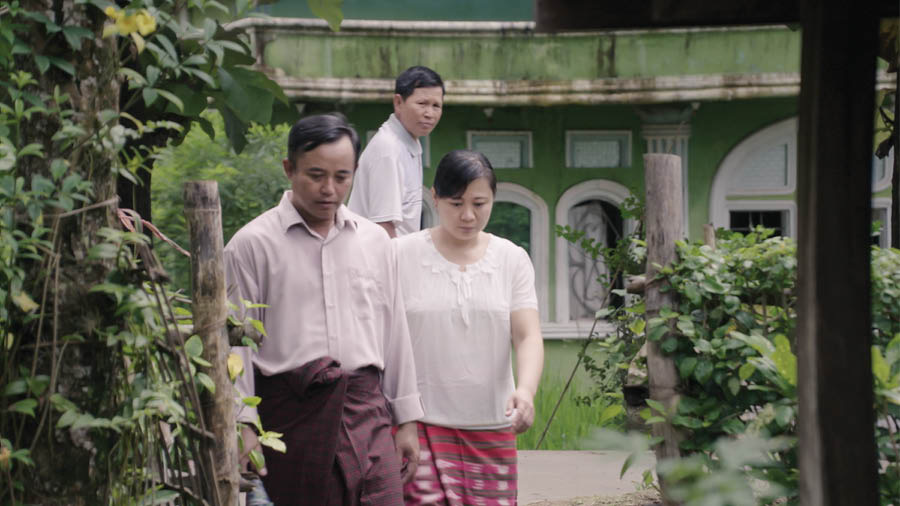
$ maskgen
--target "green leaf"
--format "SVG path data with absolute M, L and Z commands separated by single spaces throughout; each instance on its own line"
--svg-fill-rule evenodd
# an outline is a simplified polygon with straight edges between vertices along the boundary
M 140 506 L 153 506 L 170 504 L 174 504 L 181 496 L 179 492 L 172 490 L 155 490 L 148 493 L 139 503 Z
M 268 123 L 274 102 L 274 97 L 270 91 L 259 86 L 261 74 L 259 72 L 236 68 L 229 69 L 219 68 L 218 72 L 219 82 L 225 97 L 228 109 L 232 111 L 243 123 Z
M 653 399 L 646 399 L 647 405 L 655 410 L 659 414 L 666 414 L 666 410 L 664 405 L 658 401 Z
M 332 31 L 336 32 L 340 30 L 340 25 L 344 16 L 341 11 L 341 7 L 343 0 L 307 0 L 307 4 L 314 15 L 325 20 L 328 24 Z
M 796 357 L 790 349 L 790 344 L 786 336 L 782 334 L 775 335 L 776 350 L 771 359 L 775 362 L 778 371 L 792 386 L 796 386 L 797 382 L 797 364 Z
M 638 318 L 633 320 L 629 323 L 628 328 L 634 335 L 642 335 L 645 329 L 646 325 L 646 321 L 642 318 Z
M 683 379 L 689 378 L 697 366 L 698 360 L 696 357 L 687 357 L 678 361 L 678 365 L 680 377 Z
M 93 33 L 86 28 L 78 26 L 69 25 L 61 28 L 64 36 L 68 43 L 74 50 L 79 51 L 81 50 L 82 39 L 89 39 L 93 37 Z
M 756 369 L 752 363 L 744 363 L 739 369 L 739 378 L 743 381 L 748 380 L 754 373 Z
M 57 158 L 52 160 L 50 169 L 52 176 L 54 180 L 59 180 L 62 176 L 68 169 L 68 163 L 66 159 Z
M 199 383 L 211 393 L 214 394 L 216 389 L 215 384 L 211 378 L 206 374 L 201 372 L 197 374 L 196 378 Z
M 204 367 L 211 367 L 212 365 L 211 363 L 199 356 L 192 356 L 191 359 L 193 362 Z
M 613 419 L 620 414 L 624 413 L 624 409 L 621 404 L 616 403 L 608 406 L 602 411 L 599 418 L 598 425 L 602 426 Z
M 28 398 L 29 399 L 23 399 L 9 406 L 8 410 L 11 411 L 16 412 L 34 417 L 35 415 L 34 410 L 38 404 L 37 400 Z
M 651 324 L 651 328 L 646 338 L 651 341 L 658 341 L 668 332 L 668 328 L 665 324 L 661 324 L 653 327 Z
M 22 394 L 27 391 L 27 385 L 24 379 L 18 379 L 8 383 L 4 390 L 3 395 L 6 396 L 10 396 Z
M 155 102 L 158 97 L 157 89 L 152 88 L 144 88 L 142 91 L 142 96 L 147 107 L 151 106 Z
M 697 366 L 694 371 L 694 376 L 698 382 L 702 383 L 706 383 L 710 378 L 714 368 L 713 364 L 707 360 L 703 360 L 698 362 Z
M 265 460 L 263 454 L 257 450 L 253 450 L 249 453 L 249 457 L 254 467 L 259 470 L 265 468 Z
M 69 62 L 65 60 L 55 57 L 48 57 L 49 60 L 53 65 L 67 73 L 75 77 L 75 69 L 73 65 Z
M 793 420 L 794 412 L 793 408 L 789 406 L 779 406 L 775 411 L 775 419 L 779 426 L 783 427 L 787 427 L 791 422 Z
M 263 323 L 259 320 L 253 319 L 249 319 L 250 324 L 252 325 L 254 329 L 258 331 L 262 336 L 268 337 L 264 328 Z
M 662 341 L 661 346 L 662 351 L 670 354 L 674 352 L 678 347 L 678 339 L 674 337 L 668 337 Z
M 872 366 L 872 371 L 874 376 L 881 384 L 885 385 L 889 383 L 890 379 L 890 367 L 885 360 L 881 353 L 880 349 L 876 346 L 871 346 Z
M 190 357 L 197 357 L 201 355 L 203 348 L 203 344 L 201 338 L 197 335 L 193 335 L 185 342 L 184 346 L 184 350 L 186 354 Z
M 139 86 L 146 86 L 149 84 L 147 80 L 143 75 L 132 69 L 125 67 L 121 67 L 117 72 L 123 75 L 129 82 Z
M 250 407 L 257 407 L 260 403 L 261 401 L 261 397 L 255 396 L 247 396 L 249 397 L 244 397 L 242 400 L 243 404 L 244 404 Z
M 737 396 L 740 390 L 741 383 L 739 379 L 732 376 L 728 379 L 727 386 L 728 390 L 730 391 L 733 396 Z
M 58 421 L 56 425 L 57 428 L 65 428 L 71 426 L 79 415 L 78 411 L 72 410 L 68 410 L 70 411 L 65 411 Z
M 265 432 L 259 437 L 259 441 L 261 445 L 266 446 L 272 449 L 281 453 L 286 453 L 286 444 L 280 439 L 281 435 L 280 433 L 269 432 Z
M 181 99 L 172 93 L 166 90 L 162 89 L 155 89 L 157 93 L 163 97 L 176 107 L 180 112 L 184 112 L 184 104 Z

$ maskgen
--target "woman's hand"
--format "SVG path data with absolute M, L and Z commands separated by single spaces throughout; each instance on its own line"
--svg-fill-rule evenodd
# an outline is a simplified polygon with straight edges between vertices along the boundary
M 510 418 L 512 429 L 516 434 L 522 433 L 529 429 L 534 421 L 534 415 L 533 394 L 524 388 L 518 388 L 510 397 L 507 402 L 505 415 Z

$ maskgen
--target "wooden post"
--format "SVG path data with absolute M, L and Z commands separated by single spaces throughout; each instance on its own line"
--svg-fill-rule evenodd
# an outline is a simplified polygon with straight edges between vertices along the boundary
M 212 445 L 213 465 L 220 504 L 227 506 L 236 506 L 238 502 L 239 473 L 236 423 L 234 416 L 234 389 L 227 371 L 227 357 L 230 351 L 225 325 L 227 316 L 221 211 L 216 181 L 191 181 L 184 184 L 185 211 L 190 235 L 192 282 L 192 303 L 194 330 L 203 340 L 203 358 L 213 365 L 207 372 L 215 385 L 215 395 L 203 395 L 203 415 L 208 425 L 207 429 L 215 435 L 216 440 Z
M 800 504 L 810 506 L 879 505 L 877 485 L 877 454 L 874 438 L 873 383 L 871 363 L 871 294 L 870 263 L 871 183 L 877 18 L 873 11 L 875 2 L 849 2 L 808 0 L 803 3 L 802 24 L 801 91 L 799 101 L 798 164 L 798 301 L 797 320 L 799 459 Z
M 679 156 L 667 154 L 644 154 L 646 196 L 647 280 L 645 290 L 647 319 L 656 317 L 664 305 L 675 309 L 677 302 L 672 292 L 661 292 L 662 283 L 654 279 L 658 270 L 655 265 L 665 266 L 676 260 L 675 241 L 683 239 L 683 219 L 681 161 Z M 665 406 L 668 415 L 674 412 L 679 400 L 678 387 L 679 376 L 673 359 L 664 355 L 659 341 L 654 342 L 648 341 L 647 357 L 650 397 Z M 657 461 L 680 456 L 679 444 L 684 436 L 668 422 L 660 422 L 652 425 L 652 435 L 665 438 L 655 449 Z M 665 483 L 660 479 L 664 504 L 668 505 L 677 504 L 666 497 Z
M 704 238 L 704 244 L 714 249 L 716 248 L 716 241 L 715 228 L 711 223 L 703 224 Z

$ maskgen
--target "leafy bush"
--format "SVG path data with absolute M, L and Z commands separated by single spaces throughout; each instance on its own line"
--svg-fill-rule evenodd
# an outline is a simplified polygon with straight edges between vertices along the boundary
M 152 189 L 153 223 L 166 235 L 188 250 L 189 237 L 183 212 L 183 183 L 190 180 L 217 180 L 222 210 L 223 232 L 225 242 L 242 226 L 259 214 L 277 204 L 283 192 L 289 185 L 282 168 L 282 161 L 285 157 L 289 125 L 265 126 L 251 125 L 247 135 L 247 145 L 240 154 L 234 152 L 224 134 L 225 124 L 217 112 L 207 112 L 202 115 L 212 126 L 216 136 L 212 138 L 199 128 L 192 128 L 180 146 L 170 145 L 160 151 L 153 168 Z M 160 250 L 162 261 L 172 275 L 174 286 L 188 290 L 190 286 L 190 263 L 188 258 L 171 248 L 166 247 Z
M 717 248 L 682 242 L 677 244 L 679 260 L 659 272 L 677 294 L 678 307 L 663 307 L 658 317 L 643 321 L 643 302 L 637 298 L 609 315 L 620 330 L 660 343 L 662 350 L 674 358 L 681 379 L 679 404 L 674 412 L 665 412 L 664 406 L 651 400 L 643 414 L 648 424 L 667 420 L 687 435 L 680 447 L 688 455 L 682 464 L 666 469 L 687 497 L 694 497 L 689 488 L 705 486 L 701 476 L 724 465 L 723 445 L 726 440 L 753 437 L 780 441 L 770 450 L 763 466 L 748 460 L 745 466 L 729 467 L 727 473 L 744 472 L 792 500 L 796 497 L 798 472 L 795 442 L 797 410 L 795 336 L 796 308 L 796 247 L 792 239 L 768 236 L 771 232 L 760 229 L 748 235 L 721 233 Z M 886 505 L 900 493 L 900 440 L 897 435 L 897 422 L 900 415 L 900 250 L 872 248 L 873 308 L 873 366 L 878 426 L 874 428 L 880 451 L 881 493 Z M 613 345 L 615 336 L 601 342 Z M 607 390 L 621 386 L 602 385 Z

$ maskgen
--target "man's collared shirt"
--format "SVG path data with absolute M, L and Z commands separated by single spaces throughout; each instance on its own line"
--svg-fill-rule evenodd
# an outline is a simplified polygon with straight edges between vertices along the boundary
M 377 223 L 384 222 L 393 222 L 398 237 L 420 230 L 421 224 L 422 188 L 423 184 L 422 149 L 420 142 L 409 133 L 395 115 L 391 114 L 389 118 L 372 138 L 361 155 L 348 205 L 351 210 Z
M 257 354 L 244 347 L 235 348 L 244 358 L 245 373 L 235 382 L 241 395 L 254 395 L 252 363 L 265 375 L 279 374 L 326 355 L 337 359 L 347 371 L 371 365 L 383 370 L 382 385 L 397 425 L 420 418 L 423 414 L 397 271 L 396 256 L 391 240 L 382 228 L 360 217 L 342 205 L 337 211 L 335 224 L 324 238 L 309 228 L 291 202 L 292 191 L 286 191 L 278 206 L 267 211 L 240 229 L 225 246 L 224 255 L 229 301 L 239 307 L 235 314 L 241 319 L 246 316 L 262 321 L 266 332 Z M 237 418 L 244 421 L 256 419 L 255 409 L 245 407 Z M 242 300 L 267 307 L 245 309 Z

